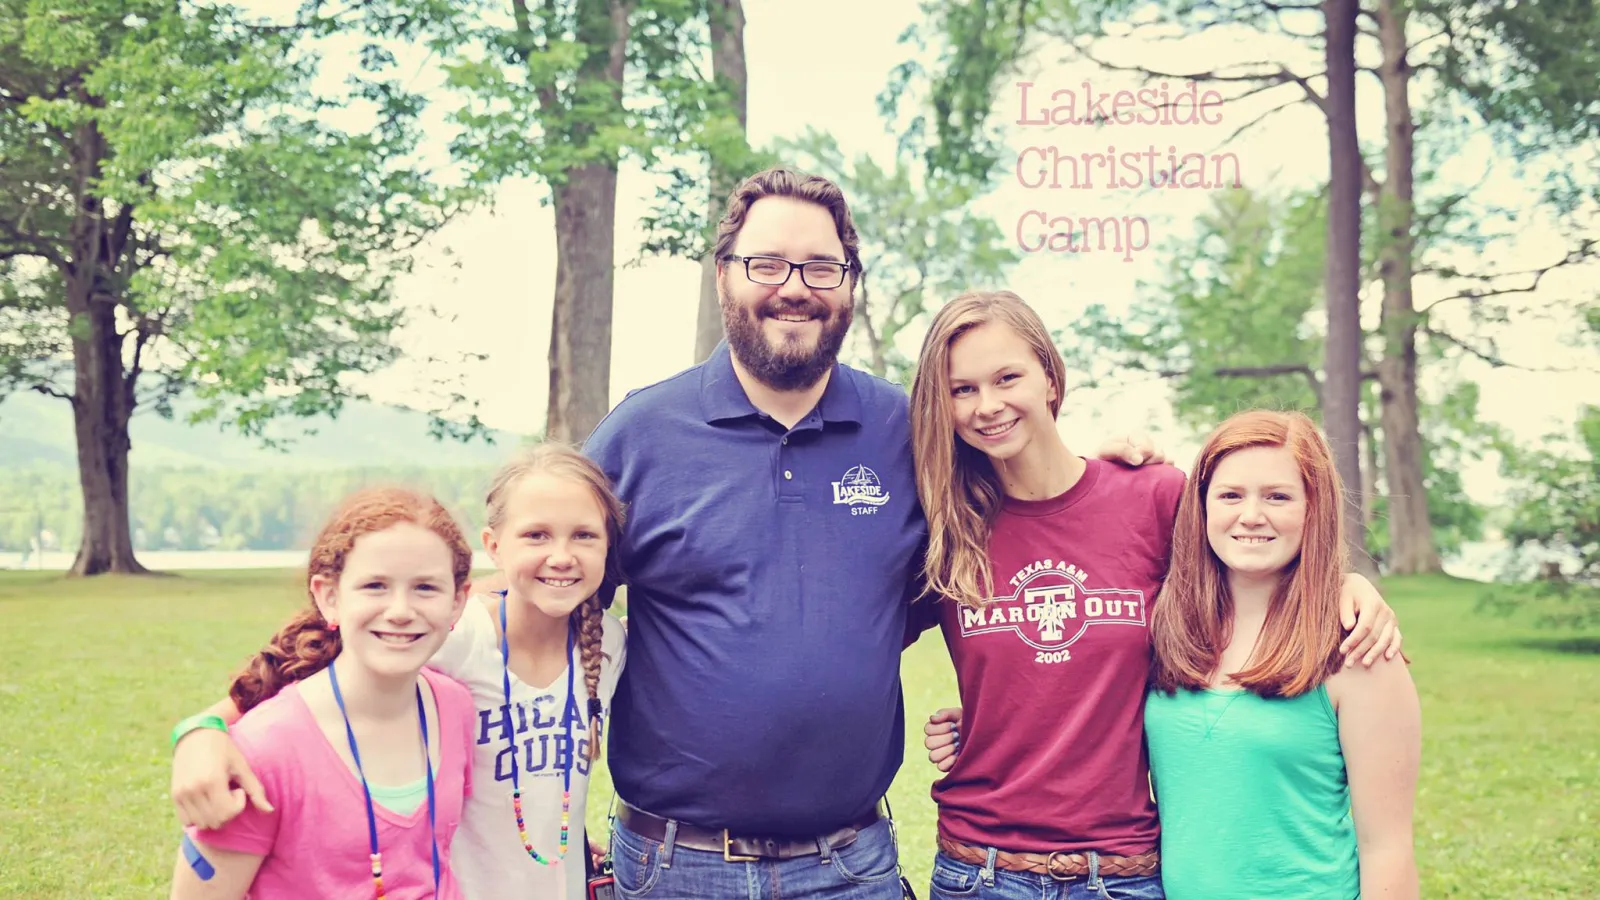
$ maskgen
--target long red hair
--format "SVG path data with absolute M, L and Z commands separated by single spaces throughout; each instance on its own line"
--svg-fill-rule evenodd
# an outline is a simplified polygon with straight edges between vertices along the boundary
M 403 523 L 415 524 L 436 533 L 450 547 L 455 590 L 460 591 L 469 581 L 473 553 L 449 512 L 433 497 L 401 487 L 376 487 L 360 490 L 345 498 L 324 526 L 312 546 L 306 574 L 307 595 L 313 579 L 320 574 L 336 580 L 342 574 L 346 558 L 359 537 Z M 313 600 L 309 607 L 296 614 L 236 676 L 228 693 L 241 714 L 277 694 L 286 685 L 304 679 L 329 665 L 338 655 L 342 647 L 338 631 L 330 628 Z
M 1253 410 L 1231 416 L 1211 434 L 1198 456 L 1178 507 L 1168 573 L 1150 617 L 1154 647 L 1153 686 L 1167 692 L 1208 687 L 1231 637 L 1233 606 L 1225 567 L 1212 550 L 1207 535 L 1205 501 L 1212 476 L 1223 458 L 1239 450 L 1255 447 L 1285 447 L 1292 453 L 1306 488 L 1306 516 L 1300 552 L 1283 571 L 1255 649 L 1245 668 L 1230 679 L 1236 684 L 1263 696 L 1291 697 L 1310 691 L 1337 671 L 1342 661 L 1337 649 L 1344 635 L 1337 606 L 1348 559 L 1342 535 L 1342 487 L 1329 447 L 1314 422 L 1302 413 Z

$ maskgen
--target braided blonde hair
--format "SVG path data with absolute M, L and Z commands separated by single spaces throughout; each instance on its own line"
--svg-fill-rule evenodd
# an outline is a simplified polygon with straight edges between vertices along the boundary
M 487 526 L 495 532 L 504 524 L 507 494 L 522 478 L 541 473 L 573 480 L 590 488 L 605 520 L 607 545 L 604 581 L 619 583 L 621 579 L 620 553 L 621 533 L 625 513 L 621 502 L 612 490 L 609 479 L 595 463 L 568 445 L 555 442 L 545 442 L 522 449 L 497 472 L 491 482 L 486 498 Z M 589 747 L 588 758 L 591 762 L 601 757 L 603 706 L 598 694 L 603 659 L 610 657 L 603 650 L 603 610 L 601 592 L 596 591 L 570 613 L 578 631 L 578 643 L 588 699 Z

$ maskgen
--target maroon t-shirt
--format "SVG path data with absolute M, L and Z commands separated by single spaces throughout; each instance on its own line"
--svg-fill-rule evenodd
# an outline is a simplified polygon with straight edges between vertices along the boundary
M 924 627 L 940 624 L 956 670 L 964 716 L 959 757 L 953 769 L 933 787 L 941 832 L 956 841 L 1014 852 L 1095 851 L 1111 855 L 1132 855 L 1157 849 L 1159 832 L 1155 806 L 1150 797 L 1142 712 L 1151 660 L 1148 610 L 1165 573 L 1184 473 L 1168 464 L 1132 469 L 1092 458 L 1082 479 L 1064 494 L 1044 501 L 1007 500 L 988 545 L 996 596 L 981 611 L 927 598 L 916 605 Z

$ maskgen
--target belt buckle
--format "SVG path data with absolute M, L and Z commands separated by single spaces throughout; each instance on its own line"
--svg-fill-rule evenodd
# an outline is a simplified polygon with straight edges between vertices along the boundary
M 731 853 L 731 838 L 728 829 L 723 829 L 723 857 L 726 862 L 750 862 L 759 861 L 760 857 L 754 856 L 736 855 Z
M 1065 882 L 1074 880 L 1081 876 L 1074 874 L 1058 875 L 1056 871 L 1055 860 L 1057 856 L 1063 857 L 1063 867 L 1070 867 L 1071 863 L 1067 859 L 1072 855 L 1064 851 L 1056 850 L 1048 854 L 1045 862 L 1046 874 L 1057 882 Z

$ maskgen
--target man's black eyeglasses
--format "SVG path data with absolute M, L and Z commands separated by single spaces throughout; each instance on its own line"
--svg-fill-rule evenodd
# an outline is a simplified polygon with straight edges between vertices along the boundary
M 726 255 L 721 258 L 725 261 L 743 261 L 746 275 L 753 282 L 766 285 L 781 285 L 786 283 L 796 267 L 800 270 L 803 282 L 812 289 L 823 290 L 838 288 L 842 285 L 851 265 L 847 263 L 817 260 L 798 263 L 779 257 Z

